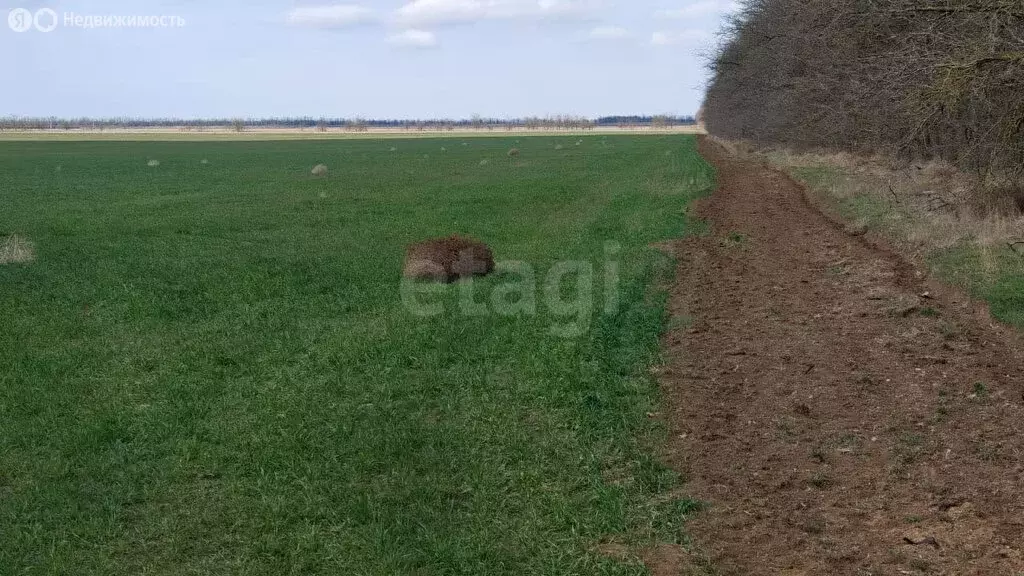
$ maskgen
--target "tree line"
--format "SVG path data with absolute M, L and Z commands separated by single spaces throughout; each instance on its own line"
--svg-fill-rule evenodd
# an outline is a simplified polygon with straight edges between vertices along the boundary
M 720 45 L 709 60 L 711 79 L 701 116 L 712 135 L 801 148 L 827 148 L 872 153 L 878 152 L 908 159 L 942 158 L 991 180 L 1010 181 L 1019 194 L 1024 170 L 1024 0 L 743 0 L 741 9 L 726 25 Z
M 579 116 L 562 115 L 557 116 L 508 119 L 486 118 L 477 116 L 467 119 L 435 119 L 419 120 L 397 119 L 327 118 L 299 117 L 295 118 L 219 118 L 197 119 L 159 118 L 68 118 L 46 117 L 0 117 L 0 130 L 92 130 L 142 128 L 176 128 L 186 131 L 229 128 L 234 130 L 286 128 L 295 129 L 364 131 L 370 128 L 391 128 L 413 130 L 453 130 L 457 128 L 504 129 L 553 129 L 582 130 L 613 126 L 640 126 L 663 127 L 695 124 L 693 116 L 678 116 L 660 115 L 606 116 L 593 119 Z

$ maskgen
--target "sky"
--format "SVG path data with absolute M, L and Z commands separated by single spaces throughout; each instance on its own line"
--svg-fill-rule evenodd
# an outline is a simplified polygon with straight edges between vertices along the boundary
M 217 118 L 313 117 L 348 118 L 444 118 L 545 116 L 567 114 L 590 117 L 621 114 L 695 114 L 700 104 L 706 79 L 703 54 L 713 48 L 724 16 L 736 9 L 733 0 L 369 0 L 335 3 L 318 0 L 0 0 L 0 50 L 8 70 L 0 96 L 0 116 Z

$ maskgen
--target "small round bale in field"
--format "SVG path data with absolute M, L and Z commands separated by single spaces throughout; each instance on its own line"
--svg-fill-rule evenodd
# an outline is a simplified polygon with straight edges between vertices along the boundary
M 35 252 L 33 244 L 25 238 L 16 234 L 12 234 L 0 241 L 0 265 L 19 263 L 29 263 L 35 260 Z
M 495 265 L 492 251 L 487 245 L 475 239 L 455 235 L 445 238 L 438 238 L 416 243 L 407 247 L 403 269 L 403 276 L 408 279 L 422 280 L 449 283 L 462 278 L 485 275 L 493 272 Z
M 314 176 L 325 176 L 328 172 L 327 166 L 322 164 L 318 164 L 312 168 L 311 173 Z

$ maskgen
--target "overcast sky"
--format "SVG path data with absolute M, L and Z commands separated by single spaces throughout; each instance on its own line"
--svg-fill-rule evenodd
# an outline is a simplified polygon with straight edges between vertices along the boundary
M 529 115 L 692 114 L 699 108 L 705 78 L 701 54 L 713 45 L 724 14 L 733 9 L 732 0 L 371 0 L 349 3 L 283 0 L 2 0 L 4 21 L 0 21 L 0 51 L 6 59 L 6 79 L 0 93 L 0 116 L 264 117 L 281 116 L 395 118 L 515 117 Z M 166 16 L 152 27 L 129 28 L 110 19 L 103 28 L 72 24 L 103 16 Z

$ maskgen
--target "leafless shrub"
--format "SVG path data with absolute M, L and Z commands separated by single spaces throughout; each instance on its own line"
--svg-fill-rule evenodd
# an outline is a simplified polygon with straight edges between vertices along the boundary
M 726 26 L 725 39 L 708 64 L 713 75 L 701 116 L 712 134 L 732 139 L 748 139 L 760 144 L 781 144 L 805 151 L 821 148 L 871 154 L 880 153 L 909 161 L 941 160 L 966 172 L 977 174 L 985 187 L 995 181 L 1008 179 L 1019 184 L 1024 178 L 1024 70 L 1024 7 L 1019 0 L 815 0 L 744 0 L 742 10 Z M 1015 204 L 1016 187 L 993 186 L 992 193 L 1002 191 Z
M 1011 217 L 1024 215 L 1024 191 L 1017 183 L 1001 182 L 984 187 L 969 199 L 968 205 L 976 214 L 990 214 Z

